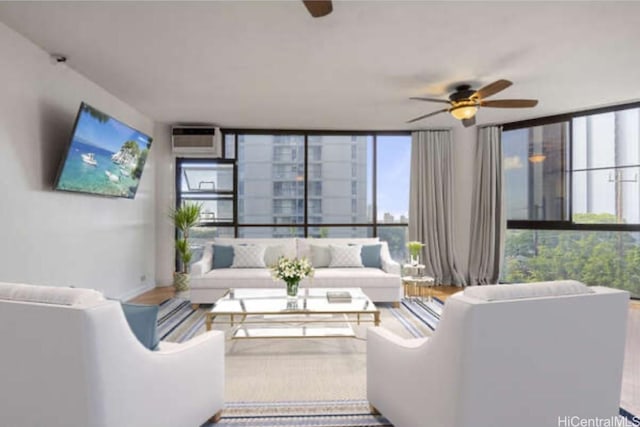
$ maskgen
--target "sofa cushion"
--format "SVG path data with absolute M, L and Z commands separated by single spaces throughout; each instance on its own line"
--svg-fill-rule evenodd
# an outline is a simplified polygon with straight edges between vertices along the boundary
M 122 309 L 130 328 L 140 343 L 150 350 L 154 350 L 158 347 L 159 339 L 157 328 L 157 322 L 159 307 L 156 305 L 142 305 L 138 304 L 122 303 Z
M 331 255 L 329 247 L 325 245 L 320 245 L 310 244 L 311 253 L 310 258 L 312 266 L 315 268 L 325 268 L 329 266 L 331 259 Z
M 265 268 L 266 266 L 264 258 L 266 246 L 258 245 L 246 245 L 240 244 L 233 247 L 234 255 L 233 263 L 231 268 Z
M 34 285 L 7 283 L 0 282 L 0 299 L 28 302 L 63 305 L 73 306 L 76 305 L 91 305 L 106 300 L 101 292 L 91 289 L 61 287 Z
M 487 301 L 495 301 L 519 299 L 564 296 L 586 294 L 591 294 L 595 292 L 585 285 L 577 281 L 568 280 L 566 281 L 559 281 L 541 282 L 521 284 L 493 285 L 467 287 L 464 291 L 465 296 Z
M 382 268 L 381 259 L 381 250 L 382 244 L 375 244 L 373 245 L 363 245 L 361 251 L 361 257 L 362 263 L 364 267 L 378 268 Z
M 378 237 L 373 238 L 297 238 L 297 257 L 301 258 L 304 257 L 311 260 L 311 250 L 310 246 L 313 245 L 325 246 L 334 245 L 346 246 L 350 244 L 374 244 L 380 241 Z
M 264 260 L 266 267 L 270 267 L 276 264 L 279 258 L 285 256 L 285 245 L 269 245 L 271 246 L 266 246 L 264 256 Z
M 315 270 L 313 279 L 303 279 L 302 286 L 323 287 L 360 287 L 364 289 L 371 288 L 400 287 L 401 281 L 398 276 L 387 273 L 380 269 L 376 268 L 326 268 Z
M 230 245 L 232 246 L 242 244 L 249 245 L 276 246 L 284 245 L 284 256 L 291 258 L 296 258 L 296 238 L 230 238 L 222 237 L 215 239 L 214 243 L 222 245 Z
M 343 267 L 358 268 L 362 268 L 363 266 L 361 256 L 362 245 L 358 244 L 353 244 L 355 245 L 347 246 L 329 245 L 329 249 L 331 257 L 329 268 Z
M 228 268 L 232 266 L 234 258 L 234 251 L 233 246 L 213 244 L 213 258 L 212 267 L 213 269 Z

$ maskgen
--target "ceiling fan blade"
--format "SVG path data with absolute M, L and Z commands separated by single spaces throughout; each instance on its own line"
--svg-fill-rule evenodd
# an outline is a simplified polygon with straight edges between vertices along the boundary
M 333 8 L 332 7 L 332 0 L 303 0 L 303 2 L 312 17 L 316 18 L 325 16 L 332 12 Z
M 474 96 L 482 100 L 499 92 L 507 88 L 512 85 L 512 82 L 507 80 L 502 79 L 494 82 L 490 84 L 485 86 L 477 91 Z
M 476 121 L 475 116 L 468 119 L 462 119 L 461 121 L 464 127 L 468 127 L 472 126 L 476 124 Z
M 534 107 L 538 104 L 538 100 L 528 99 L 509 99 L 505 100 L 481 101 L 480 105 L 484 107 L 501 108 L 529 108 Z
M 421 120 L 428 117 L 444 112 L 446 112 L 449 110 L 447 109 L 443 109 L 421 116 L 417 117 L 411 120 L 407 121 L 407 123 L 410 123 Z
M 419 100 L 432 102 L 436 102 L 441 103 L 450 104 L 450 101 L 446 100 L 433 98 L 423 97 L 411 97 L 408 99 L 415 100 Z

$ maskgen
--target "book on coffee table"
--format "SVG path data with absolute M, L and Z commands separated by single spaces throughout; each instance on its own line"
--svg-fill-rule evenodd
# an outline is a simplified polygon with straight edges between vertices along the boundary
M 351 294 L 347 291 L 327 291 L 327 298 L 328 302 L 333 303 L 350 303 L 352 299 Z

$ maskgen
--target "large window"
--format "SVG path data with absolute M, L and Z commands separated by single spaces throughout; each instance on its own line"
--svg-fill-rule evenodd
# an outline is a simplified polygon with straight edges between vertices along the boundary
M 587 112 L 532 123 L 505 125 L 503 135 L 503 147 L 508 227 L 502 275 L 503 280 L 509 282 L 535 281 L 567 278 L 579 280 L 591 285 L 610 286 L 629 290 L 635 298 L 640 297 L 640 187 L 638 175 L 640 171 L 640 108 L 635 105 L 612 110 Z
M 235 192 L 228 196 L 231 204 L 230 212 L 236 214 L 229 223 L 207 223 L 203 221 L 196 231 L 197 235 L 207 237 L 234 235 L 240 237 L 378 237 L 389 242 L 392 257 L 401 260 L 405 259 L 408 222 L 408 205 L 411 138 L 408 133 L 344 132 L 283 132 L 225 131 L 224 135 L 225 149 L 225 160 L 237 168 Z M 181 159 L 182 169 L 191 167 L 190 159 Z M 178 200 L 188 199 L 189 195 L 179 191 Z M 203 161 L 194 159 L 194 164 Z
M 567 121 L 552 124 L 512 130 L 503 133 L 503 146 L 507 208 L 507 218 L 514 220 L 527 220 L 560 221 L 568 219 L 568 188 L 567 169 L 568 131 L 569 127 Z

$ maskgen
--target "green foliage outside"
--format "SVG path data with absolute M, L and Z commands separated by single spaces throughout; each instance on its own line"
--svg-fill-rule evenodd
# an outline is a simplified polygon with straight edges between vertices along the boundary
M 505 245 L 505 258 L 503 266 L 503 281 L 509 283 L 573 279 L 591 285 L 598 285 L 627 290 L 635 297 L 640 297 L 640 233 L 627 232 L 556 230 L 510 230 L 507 234 Z M 616 223 L 615 216 L 608 214 L 581 214 L 573 220 L 578 223 Z
M 392 259 L 399 262 L 403 262 L 407 260 L 408 256 L 406 244 L 407 238 L 407 227 L 394 226 L 378 227 L 378 235 L 381 240 L 387 242 Z

